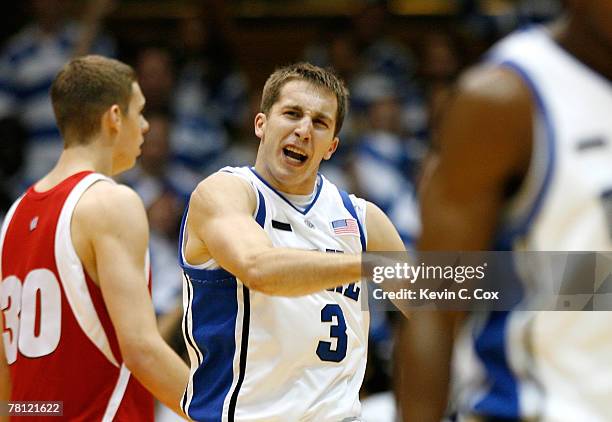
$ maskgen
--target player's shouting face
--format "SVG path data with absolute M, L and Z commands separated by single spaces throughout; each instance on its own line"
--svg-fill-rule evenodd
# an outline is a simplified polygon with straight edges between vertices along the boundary
M 263 178 L 267 180 L 278 190 L 292 194 L 307 194 L 312 193 L 321 161 L 329 159 L 336 150 L 339 140 L 334 134 L 336 122 L 337 102 L 336 96 L 326 88 L 320 87 L 303 80 L 291 80 L 282 87 L 279 98 L 267 114 L 259 113 L 255 119 L 255 133 L 261 141 L 258 153 L 257 162 Z

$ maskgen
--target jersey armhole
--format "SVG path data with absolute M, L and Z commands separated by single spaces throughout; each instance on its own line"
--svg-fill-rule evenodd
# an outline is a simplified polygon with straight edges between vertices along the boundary
M 4 242 L 9 225 L 16 210 L 24 195 L 22 195 L 17 199 L 9 209 L 7 213 L 4 218 L 0 232 L 0 281 L 2 281 L 4 277 L 2 271 L 3 249 Z
M 212 256 L 202 264 L 193 264 L 188 262 L 185 257 L 184 252 L 186 241 L 186 223 L 189 209 L 189 205 L 188 203 L 184 213 L 179 236 L 179 262 L 183 267 L 201 270 L 211 270 L 220 268 Z M 256 198 L 256 205 L 252 215 L 258 224 L 263 228 L 265 221 L 266 210 L 265 209 L 265 201 L 263 195 L 248 176 L 243 174 L 238 171 L 233 171 L 234 168 L 226 167 L 218 171 L 220 172 L 227 173 L 238 177 L 247 182 L 247 183 L 252 189 Z

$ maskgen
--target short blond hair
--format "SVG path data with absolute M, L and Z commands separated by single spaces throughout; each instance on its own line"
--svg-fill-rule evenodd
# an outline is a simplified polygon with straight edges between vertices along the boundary
M 282 89 L 285 84 L 293 80 L 304 80 L 316 86 L 327 89 L 335 95 L 337 100 L 337 107 L 334 132 L 334 136 L 340 132 L 348 107 L 348 102 L 349 92 L 343 81 L 331 70 L 322 68 L 305 62 L 301 62 L 280 68 L 270 75 L 264 86 L 261 103 L 261 110 L 264 114 L 268 114 L 272 107 L 278 100 Z
M 127 113 L 130 99 L 132 94 L 132 83 L 136 81 L 136 75 L 132 67 L 117 60 L 95 55 L 90 55 L 76 58 L 67 63 L 60 71 L 53 82 L 51 89 L 51 100 L 58 127 L 63 137 L 66 147 L 69 138 L 73 142 L 86 142 L 100 130 L 100 118 L 104 112 L 114 104 L 119 106 L 123 114 Z

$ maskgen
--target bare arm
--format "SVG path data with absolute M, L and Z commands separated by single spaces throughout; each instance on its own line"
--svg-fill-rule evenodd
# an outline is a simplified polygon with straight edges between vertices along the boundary
M 438 150 L 429 158 L 421 189 L 422 235 L 418 247 L 424 251 L 447 250 L 485 250 L 491 248 L 494 233 L 506 195 L 508 184 L 514 178 L 521 179 L 528 167 L 531 150 L 531 100 L 529 92 L 517 76 L 506 70 L 480 68 L 465 75 L 459 83 L 458 91 L 450 103 L 442 120 L 439 132 Z M 459 313 L 429 312 L 414 312 L 412 318 L 400 331 L 400 348 L 403 356 L 397 356 L 403 385 L 399 397 L 404 421 L 440 421 L 446 407 L 452 346 L 456 326 L 463 316 Z
M 5 402 L 10 399 L 11 383 L 10 379 L 9 368 L 6 357 L 5 352 L 4 346 L 0 340 L 0 401 Z M 4 327 L 3 312 L 0 312 L 0 327 Z M 4 415 L 0 415 L 0 421 L 7 421 L 9 420 L 8 416 Z M 0 273 L 0 280 L 2 279 Z
M 367 250 L 370 252 L 406 252 L 405 246 L 399 234 L 388 217 L 382 210 L 372 203 L 367 202 L 366 215 L 368 237 Z M 396 256 L 391 260 L 386 256 L 366 254 L 363 259 L 370 261 L 368 265 L 394 265 Z M 383 289 L 387 291 L 397 291 L 404 287 L 402 284 L 397 283 L 397 280 L 382 283 Z M 398 300 L 392 299 L 393 304 L 407 317 L 409 316 L 409 310 L 402 300 Z
M 71 228 L 79 256 L 95 282 L 99 284 L 105 303 L 115 329 L 124 362 L 136 378 L 159 400 L 179 414 L 183 416 L 179 403 L 188 379 L 188 368 L 175 352 L 164 342 L 157 328 L 155 316 L 148 288 L 148 281 L 144 269 L 148 238 L 148 225 L 145 210 L 139 197 L 127 187 L 99 181 L 87 190 L 79 202 L 75 211 Z
M 367 250 L 374 252 L 402 252 L 406 250 L 401 238 L 396 229 L 383 211 L 373 203 L 367 202 L 366 211 L 366 224 L 368 235 Z
M 254 220 L 252 216 L 256 203 L 255 194 L 246 182 L 231 174 L 217 173 L 202 181 L 191 196 L 187 227 L 188 234 L 186 255 L 190 262 L 202 262 L 211 256 L 225 269 L 235 275 L 250 288 L 270 295 L 293 296 L 305 295 L 352 282 L 359 279 L 361 275 L 361 256 L 351 254 L 338 254 L 274 247 L 266 233 Z

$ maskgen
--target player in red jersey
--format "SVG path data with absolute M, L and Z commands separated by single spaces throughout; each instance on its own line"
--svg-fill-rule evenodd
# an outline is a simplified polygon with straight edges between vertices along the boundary
M 163 340 L 158 331 L 148 288 L 148 223 L 142 202 L 130 188 L 115 183 L 107 177 L 132 168 L 149 125 L 141 114 L 145 101 L 132 69 L 123 63 L 98 56 L 87 56 L 72 60 L 59 73 L 52 85 L 51 96 L 58 125 L 64 139 L 64 150 L 55 167 L 23 195 L 10 209 L 3 224 L 0 240 L 0 307 L 3 320 L 1 373 L 8 373 L 0 392 L 11 392 L 0 399 L 15 401 L 63 401 L 63 419 L 74 421 L 111 420 L 137 421 L 153 419 L 153 401 L 145 386 L 157 398 L 180 414 L 179 402 L 188 378 L 188 368 Z

